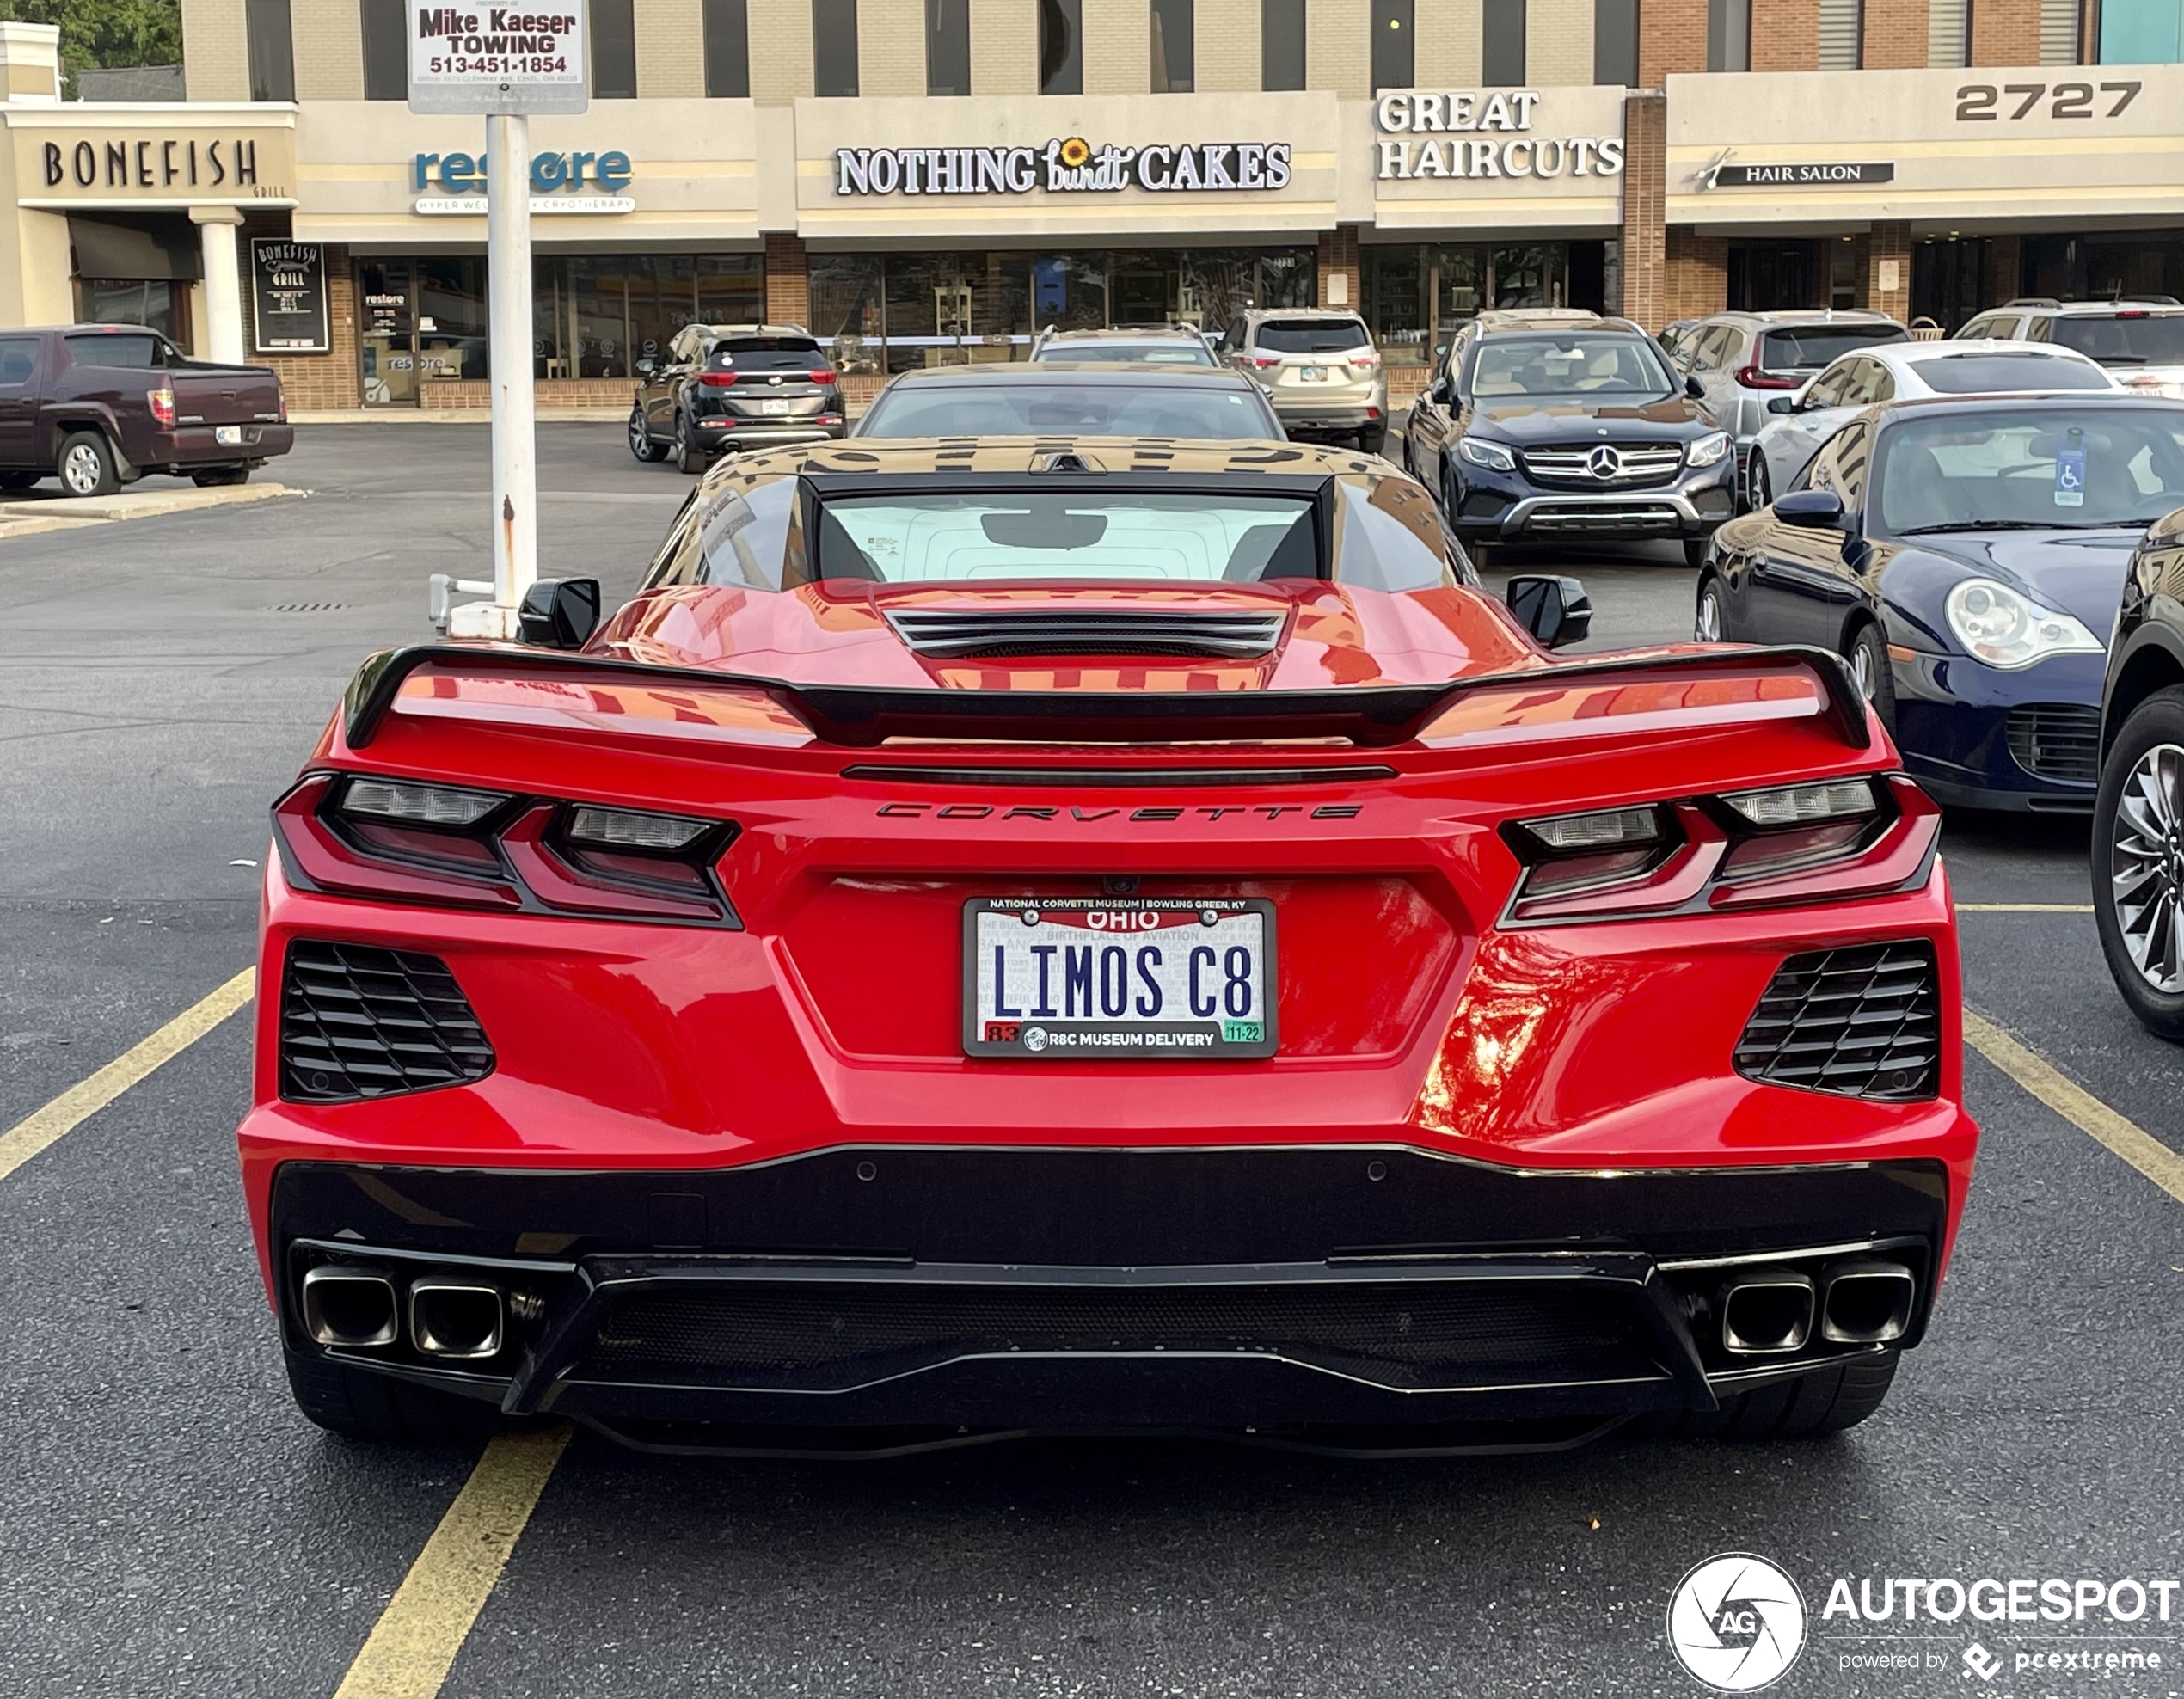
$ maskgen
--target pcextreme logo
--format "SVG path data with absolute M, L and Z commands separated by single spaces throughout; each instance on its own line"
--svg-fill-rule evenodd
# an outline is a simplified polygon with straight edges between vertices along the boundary
M 1755 1692 L 1775 1683 L 1795 1664 L 1807 1641 L 1807 1610 L 1800 1588 L 1780 1567 L 1751 1554 L 1727 1553 L 1708 1559 L 1687 1573 L 1671 1594 L 1666 1634 L 1673 1654 L 1692 1677 L 1717 1690 L 1732 1693 Z

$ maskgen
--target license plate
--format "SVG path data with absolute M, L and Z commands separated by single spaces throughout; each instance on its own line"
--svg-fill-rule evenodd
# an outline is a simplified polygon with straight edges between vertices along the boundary
M 760 402 L 760 413 L 769 416 L 781 416 L 791 414 L 793 403 L 790 398 L 764 398 Z
M 244 440 L 244 433 L 242 426 L 219 426 L 215 428 L 216 445 L 223 446 L 242 446 Z
M 1308 382 L 1322 382 L 1327 379 L 1328 371 L 1326 367 L 1309 365 L 1300 368 L 1300 381 Z
M 966 1055 L 1042 1059 L 1262 1059 L 1276 1053 L 1274 908 L 1266 899 L 971 899 L 965 910 L 964 1045 Z

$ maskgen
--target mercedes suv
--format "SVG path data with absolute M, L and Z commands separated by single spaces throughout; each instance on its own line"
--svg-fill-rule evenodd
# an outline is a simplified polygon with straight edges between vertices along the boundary
M 1676 538 L 1693 567 L 1702 559 L 1708 538 L 1734 511 L 1736 463 L 1728 433 L 1708 421 L 1697 403 L 1698 384 L 1675 374 L 1655 341 L 1632 322 L 1577 309 L 1484 312 L 1458 333 L 1405 426 L 1402 457 L 1408 470 L 1438 493 L 1448 523 L 1475 559 L 1487 545 L 1583 536 L 1604 539 Z

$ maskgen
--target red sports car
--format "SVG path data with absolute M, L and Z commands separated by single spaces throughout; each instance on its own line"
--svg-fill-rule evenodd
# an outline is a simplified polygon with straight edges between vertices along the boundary
M 1572 580 L 1518 580 L 1507 610 L 1483 593 L 1422 489 L 1383 461 L 1295 445 L 1089 440 L 819 444 L 729 462 L 697 488 L 634 600 L 601 625 L 588 580 L 536 587 L 519 645 L 429 645 L 373 656 L 273 817 L 254 1105 L 239 1133 L 249 1209 L 298 1401 L 315 1421 L 359 1435 L 426 1434 L 550 1412 L 644 1446 L 867 1452 L 1033 1432 L 1211 1432 L 1336 1450 L 1571 1444 L 1623 1420 L 1759 1436 L 1825 1432 L 1868 1415 L 1928 1323 L 1972 1173 L 1977 1131 L 1961 1107 L 1956 947 L 1933 806 L 1909 780 L 1838 658 L 1816 651 L 1684 647 L 1556 659 L 1586 616 Z

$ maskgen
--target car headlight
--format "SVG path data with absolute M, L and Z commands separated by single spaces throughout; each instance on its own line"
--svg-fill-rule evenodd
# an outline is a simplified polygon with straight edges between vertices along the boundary
M 2103 645 L 2082 623 L 2069 614 L 2050 610 L 1999 582 L 1974 577 L 1955 585 L 1946 599 L 1945 610 L 1949 628 L 1974 657 L 2001 670 L 2015 670 L 2061 653 L 2102 653 Z
M 1715 431 L 1698 439 L 1689 446 L 1686 454 L 1687 463 L 1693 468 L 1709 466 L 1721 461 L 1730 452 L 1731 440 L 1727 432 Z
M 1466 436 L 1458 439 L 1457 449 L 1459 455 L 1467 461 L 1500 472 L 1512 472 L 1515 469 L 1514 457 L 1507 448 L 1493 441 Z

